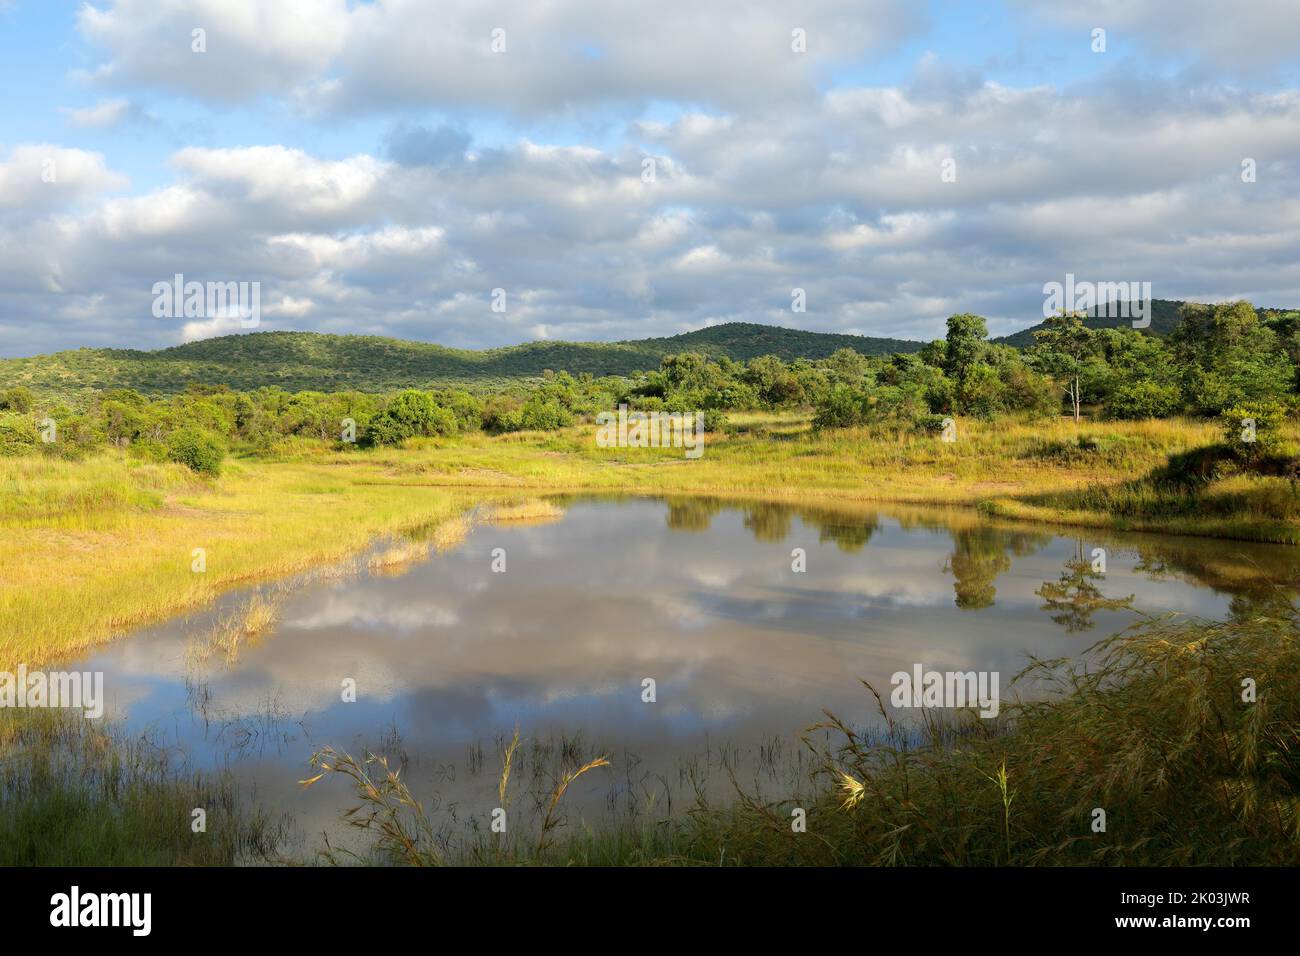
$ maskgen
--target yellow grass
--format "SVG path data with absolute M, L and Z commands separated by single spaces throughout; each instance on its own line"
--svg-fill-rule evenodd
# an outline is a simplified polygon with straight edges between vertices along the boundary
M 552 502 L 536 499 L 532 499 L 512 504 L 492 504 L 485 507 L 482 516 L 485 521 L 496 524 L 517 523 L 545 523 L 563 518 L 564 509 Z
M 1235 478 L 1218 487 L 1219 512 L 1186 514 L 1173 521 L 1115 517 L 1116 493 L 1142 504 L 1142 490 L 1128 491 L 1128 484 L 1164 464 L 1170 454 L 1212 443 L 1218 438 L 1213 424 L 1183 420 L 1112 423 L 958 421 L 958 441 L 944 444 L 937 436 L 877 429 L 810 432 L 807 414 L 735 415 L 736 433 L 707 436 L 704 457 L 687 461 L 679 449 L 600 449 L 592 426 L 575 426 L 557 433 L 475 434 L 371 452 L 304 450 L 292 461 L 231 460 L 219 481 L 200 480 L 178 465 L 142 464 L 113 449 L 77 464 L 38 457 L 0 460 L 0 669 L 50 663 L 135 628 L 209 602 L 235 585 L 290 576 L 349 573 L 343 562 L 387 535 L 401 540 L 375 557 L 372 567 L 400 569 L 427 552 L 452 549 L 468 535 L 473 504 L 491 521 L 556 520 L 561 506 L 534 496 L 520 502 L 520 488 L 539 494 L 591 491 L 671 495 L 710 495 L 841 506 L 886 502 L 973 507 L 1010 518 L 1284 541 L 1300 540 L 1300 526 L 1291 511 L 1296 496 L 1281 479 Z M 1075 454 L 1079 436 L 1103 443 L 1102 451 Z M 197 549 L 202 549 L 205 571 L 194 571 Z
M 381 535 L 432 524 L 460 514 L 472 501 L 464 494 L 389 481 L 382 466 L 359 460 L 347 464 L 232 462 L 217 483 L 198 481 L 178 465 L 142 465 L 113 450 L 82 463 L 0 457 L 0 669 L 9 670 L 24 662 L 34 667 L 61 660 L 127 631 L 205 604 L 236 585 L 306 573 L 334 573 L 337 562 L 357 553 Z M 204 570 L 196 571 L 196 549 L 202 549 Z
M 204 667 L 215 657 L 220 657 L 228 667 L 237 662 L 240 650 L 269 632 L 279 617 L 279 592 L 269 597 L 258 590 L 240 607 L 230 614 L 224 616 L 207 631 L 188 644 L 186 650 L 187 661 L 193 666 Z
M 426 557 L 429 549 L 427 543 L 412 541 L 402 541 L 370 556 L 368 566 L 371 572 L 390 571 L 403 568 Z

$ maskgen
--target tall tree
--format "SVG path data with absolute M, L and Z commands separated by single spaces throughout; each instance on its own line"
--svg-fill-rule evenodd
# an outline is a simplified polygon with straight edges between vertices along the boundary
M 1041 330 L 1034 332 L 1036 343 L 1029 351 L 1035 366 L 1056 380 L 1064 389 L 1071 403 L 1075 423 L 1080 422 L 1084 374 L 1090 361 L 1100 354 L 1101 343 L 1097 332 L 1084 325 L 1082 313 L 1062 313 L 1045 320 Z
M 944 352 L 943 368 L 946 374 L 960 386 L 973 366 L 981 360 L 987 347 L 987 327 L 985 319 L 977 314 L 954 314 L 948 318 Z

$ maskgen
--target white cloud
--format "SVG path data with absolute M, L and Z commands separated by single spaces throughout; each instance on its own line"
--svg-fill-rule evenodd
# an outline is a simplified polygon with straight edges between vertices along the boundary
M 114 127 L 122 123 L 132 115 L 132 106 L 127 99 L 102 100 L 91 107 L 66 109 L 71 124 L 78 127 L 97 129 L 105 129 Z
M 186 342 L 249 331 L 254 331 L 242 325 L 238 315 L 220 315 L 209 319 L 193 320 L 184 323 L 181 328 L 180 337 L 182 341 Z
M 115 0 L 102 8 L 86 5 L 78 15 L 81 34 L 108 57 L 90 76 L 105 86 L 160 89 L 218 102 L 241 102 L 266 94 L 286 97 L 308 108 L 370 111 L 417 105 L 553 111 L 600 102 L 667 100 L 733 105 L 811 94 L 825 70 L 865 55 L 879 54 L 920 29 L 924 19 L 907 0 L 811 0 L 795 10 L 776 0 L 662 0 L 654 4 L 616 4 L 598 0 L 574 0 L 561 4 L 523 4 L 506 0 L 447 0 L 437 5 L 406 0 L 354 5 L 341 0 L 167 0 Z M 206 30 L 206 53 L 193 53 L 190 35 L 196 27 Z M 792 53 L 792 30 L 807 32 L 807 53 Z M 505 52 L 494 54 L 491 45 L 494 29 L 505 30 Z
M 47 210 L 127 186 L 126 178 L 108 168 L 101 154 L 47 144 L 20 144 L 11 149 L 8 156 L 0 161 L 0 209 Z
M 510 146 L 476 146 L 462 133 L 409 126 L 388 141 L 387 159 L 361 152 L 337 159 L 282 145 L 180 149 L 170 159 L 176 181 L 134 196 L 104 195 L 121 182 L 96 154 L 45 146 L 16 147 L 0 165 L 0 284 L 7 314 L 0 353 L 99 344 L 146 346 L 226 332 L 226 324 L 162 322 L 150 316 L 150 286 L 179 272 L 199 281 L 261 281 L 265 313 L 278 327 L 403 336 L 468 346 L 502 345 L 528 338 L 637 338 L 734 319 L 921 339 L 935 338 L 949 312 L 971 310 L 988 315 L 995 332 L 1009 332 L 1038 320 L 1043 282 L 1071 273 L 1096 280 L 1152 281 L 1157 296 L 1216 299 L 1244 295 L 1268 305 L 1300 305 L 1300 163 L 1300 94 L 1201 87 L 1191 92 L 1160 85 L 1135 87 L 1102 83 L 1065 91 L 1038 85 L 1014 88 L 978 81 L 831 91 L 794 112 L 778 106 L 731 112 L 690 110 L 675 120 L 633 123 L 607 146 L 547 143 L 523 134 Z M 58 189 L 42 192 L 38 161 L 50 152 L 69 173 Z M 1240 182 L 1243 155 L 1258 160 L 1258 183 Z M 789 312 L 793 287 L 807 289 L 809 312 Z M 490 311 L 491 289 L 507 289 L 508 312 Z M 656 182 L 641 181 L 645 154 L 658 157 Z M 942 182 L 941 162 L 956 158 L 957 182 Z
M 1042 17 L 1077 28 L 1085 38 L 1094 27 L 1106 28 L 1109 37 L 1127 39 L 1130 34 L 1145 52 L 1199 61 L 1236 73 L 1249 73 L 1287 63 L 1294 64 L 1300 41 L 1300 20 L 1294 0 L 1173 0 L 1074 0 L 1068 4 L 1055 0 L 1012 0 L 1014 5 Z

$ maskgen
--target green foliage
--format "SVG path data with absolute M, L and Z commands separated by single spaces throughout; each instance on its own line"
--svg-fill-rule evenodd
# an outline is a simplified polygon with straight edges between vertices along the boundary
M 753 388 L 763 406 L 770 409 L 801 402 L 804 396 L 804 390 L 801 383 L 780 358 L 768 355 L 757 358 L 749 362 L 741 380 Z
M 1098 373 L 1097 359 L 1101 353 L 1102 343 L 1098 333 L 1084 324 L 1079 314 L 1071 313 L 1050 317 L 1034 335 L 1037 343 L 1029 350 L 1030 360 L 1038 370 L 1054 379 L 1063 390 L 1076 420 L 1080 418 L 1082 405 L 1093 390 L 1091 386 Z
M 168 459 L 186 466 L 197 473 L 215 477 L 220 476 L 222 463 L 226 454 L 226 448 L 215 436 L 195 428 L 186 426 L 178 429 L 166 437 L 166 446 Z
M 849 385 L 840 384 L 833 387 L 817 405 L 812 423 L 814 429 L 853 427 L 864 424 L 870 419 L 871 411 L 870 396 L 864 391 Z
M 9 411 L 24 414 L 30 413 L 34 408 L 35 396 L 31 389 L 23 386 L 17 386 L 0 390 L 0 411 Z
M 39 433 L 30 415 L 7 411 L 0 411 L 0 455 L 18 455 L 27 453 L 35 449 L 39 441 Z
M 1286 417 L 1286 409 L 1277 402 L 1242 402 L 1225 410 L 1220 419 L 1226 443 L 1241 461 L 1254 462 L 1279 455 L 1282 451 L 1282 426 Z
M 1261 323 L 1258 314 L 1247 302 L 1236 302 L 1213 306 L 1190 306 L 1184 309 L 1184 320 L 1169 336 L 1176 361 L 1183 371 L 1184 392 L 1190 405 L 1203 415 L 1217 415 L 1236 405 L 1247 402 L 1280 400 L 1292 392 L 1297 371 L 1274 329 Z
M 983 356 L 987 347 L 987 326 L 984 317 L 966 313 L 949 316 L 947 323 L 947 333 L 942 362 L 944 372 L 957 383 L 960 388 L 971 369 Z
M 1115 388 L 1107 399 L 1105 409 L 1108 418 L 1123 420 L 1166 417 L 1176 414 L 1181 410 L 1182 399 L 1180 390 L 1175 385 L 1166 385 L 1147 379 L 1122 384 Z
M 154 368 L 162 378 L 124 376 L 157 391 L 183 373 L 191 382 L 180 394 L 153 397 L 131 387 L 54 394 L 14 382 L 0 389 L 5 454 L 33 450 L 32 423 L 47 415 L 59 422 L 60 440 L 43 452 L 72 457 L 107 441 L 148 460 L 167 460 L 170 435 L 187 427 L 253 455 L 283 453 L 299 439 L 336 444 L 353 429 L 360 447 L 395 445 L 408 439 L 471 432 L 555 431 L 624 404 L 643 411 L 706 412 L 710 429 L 724 427 L 725 413 L 812 407 L 816 429 L 887 423 L 914 430 L 948 415 L 990 419 L 1009 414 L 1031 418 L 1059 414 L 1063 392 L 1077 418 L 1088 411 L 1114 419 L 1161 417 L 1190 411 L 1209 417 L 1252 402 L 1294 406 L 1300 356 L 1300 313 L 1258 312 L 1245 303 L 1187 307 L 1167 341 L 1126 327 L 1091 328 L 1076 314 L 1048 319 L 1035 332 L 1037 343 L 1026 352 L 987 339 L 985 319 L 969 313 L 949 317 L 947 338 L 885 356 L 871 354 L 860 339 L 753 326 L 725 326 L 667 339 L 596 346 L 548 343 L 471 353 L 376 338 L 264 333 L 200 342 L 156 353 L 113 353 L 119 368 Z M 483 377 L 467 387 L 404 388 L 384 393 L 324 390 L 321 383 L 435 379 L 457 362 L 518 374 L 506 381 Z M 599 377 L 584 369 L 593 350 L 624 358 L 635 353 L 639 371 Z M 295 372 L 273 373 L 265 366 L 274 358 L 284 370 L 310 360 L 319 372 L 310 389 L 290 390 L 304 380 Z M 24 382 L 38 381 L 21 359 L 0 364 L 0 368 L 20 371 Z M 754 342 L 780 343 L 782 352 L 753 355 Z M 559 372 L 540 365 L 540 356 L 573 363 Z M 215 363 L 201 375 L 190 364 L 174 365 L 177 358 Z M 253 379 L 258 385 L 243 391 L 232 388 Z M 80 349 L 78 362 L 99 354 Z M 801 342 L 806 353 L 785 357 Z M 746 362 L 722 353 L 746 352 Z M 219 368 L 226 382 L 210 381 Z M 694 347 L 666 352 L 669 344 Z M 348 366 L 336 374 L 331 363 Z
M 918 350 L 920 343 L 896 339 L 812 332 L 747 323 L 727 323 L 676 336 L 610 343 L 539 342 L 479 351 L 373 336 L 346 336 L 301 332 L 257 332 L 202 340 L 163 350 L 81 349 L 35 357 L 0 360 L 0 385 L 24 385 L 40 392 L 102 390 L 127 387 L 152 394 L 174 394 L 192 383 L 223 386 L 247 392 L 271 385 L 293 391 L 336 392 L 353 389 L 384 393 L 401 389 L 460 386 L 496 392 L 521 381 L 540 379 L 548 369 L 595 376 L 627 376 L 658 369 L 665 356 L 696 353 L 715 363 L 750 360 L 769 354 L 787 362 L 800 358 L 821 360 L 844 348 L 871 357 Z
M 376 445 L 393 445 L 413 437 L 447 436 L 458 431 L 458 420 L 455 412 L 437 403 L 431 394 L 409 388 L 392 397 L 382 411 L 371 420 L 366 431 L 366 443 Z
M 532 430 L 551 431 L 570 425 L 573 419 L 571 412 L 556 400 L 540 395 L 534 395 L 518 410 L 518 418 L 508 430 Z

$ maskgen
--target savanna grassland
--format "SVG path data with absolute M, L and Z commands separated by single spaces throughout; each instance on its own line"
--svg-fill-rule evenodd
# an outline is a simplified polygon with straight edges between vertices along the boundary
M 0 386 L 0 671 L 68 662 L 94 645 L 210 602 L 239 585 L 351 572 L 368 548 L 372 570 L 411 561 L 457 539 L 471 510 L 496 502 L 498 521 L 543 514 L 546 493 L 582 492 L 764 499 L 854 510 L 878 501 L 961 508 L 985 521 L 1086 526 L 1300 544 L 1300 434 L 1295 421 L 1299 315 L 1261 313 L 1240 303 L 1188 309 L 1166 340 L 1127 329 L 1090 329 L 1076 315 L 1048 321 L 1028 350 L 990 342 L 979 316 L 953 316 L 948 337 L 911 352 L 872 356 L 844 347 L 816 359 L 664 353 L 652 369 L 612 375 L 561 372 L 481 387 L 302 393 L 256 382 L 152 391 L 30 378 Z M 349 778 L 374 839 L 373 863 L 1135 864 L 1292 863 L 1300 862 L 1300 666 L 1295 613 L 1283 602 L 1232 622 L 1149 621 L 1076 659 L 1036 665 L 1060 690 L 1046 699 L 1008 707 L 997 721 L 926 722 L 867 738 L 832 718 L 810 750 L 812 771 L 800 798 L 818 839 L 791 839 L 788 802 L 760 799 L 740 787 L 730 805 L 703 805 L 665 826 L 551 835 L 548 823 L 571 781 L 595 768 L 577 757 L 559 771 L 537 844 L 488 842 L 453 860 L 438 847 L 418 799 L 380 762 L 322 750 L 318 773 Z M 5 711 L 0 729 L 0 862 L 228 863 L 276 857 L 276 827 L 254 807 L 244 807 L 205 853 L 195 857 L 171 813 L 195 798 L 237 804 L 228 781 L 180 773 L 106 728 Z M 705 453 L 692 460 L 679 448 L 600 447 L 594 417 L 617 406 L 700 417 Z M 209 651 L 234 654 L 242 635 L 270 626 L 273 611 L 253 605 Z M 1103 804 L 1114 822 L 1105 839 L 1080 840 L 1079 819 Z M 1240 699 L 1243 675 L 1258 682 L 1257 701 Z M 221 347 L 197 349 L 213 375 Z M 398 350 L 404 363 L 448 356 Z M 50 845 L 24 836 L 39 831 L 67 835 Z
M 227 461 L 219 478 L 201 476 L 176 463 L 142 462 L 115 448 L 78 462 L 44 457 L 0 458 L 5 546 L 0 551 L 0 668 L 61 660 L 99 641 L 205 603 L 235 585 L 321 569 L 355 554 L 377 538 L 447 521 L 483 498 L 525 493 L 583 491 L 749 497 L 824 503 L 887 502 L 974 507 L 1008 519 L 1184 533 L 1290 543 L 1300 538 L 1300 503 L 1288 478 L 1242 474 L 1183 488 L 1151 479 L 1171 458 L 1214 441 L 1214 426 L 1190 420 L 1101 423 L 960 422 L 957 442 L 874 427 L 815 433 L 804 413 L 736 415 L 732 431 L 708 437 L 702 457 L 688 461 L 679 449 L 600 449 L 591 426 L 574 426 L 548 433 L 477 434 L 414 440 L 399 449 L 337 451 L 309 443 L 282 447 L 276 459 L 238 458 Z M 193 571 L 195 548 L 203 548 L 205 571 Z

